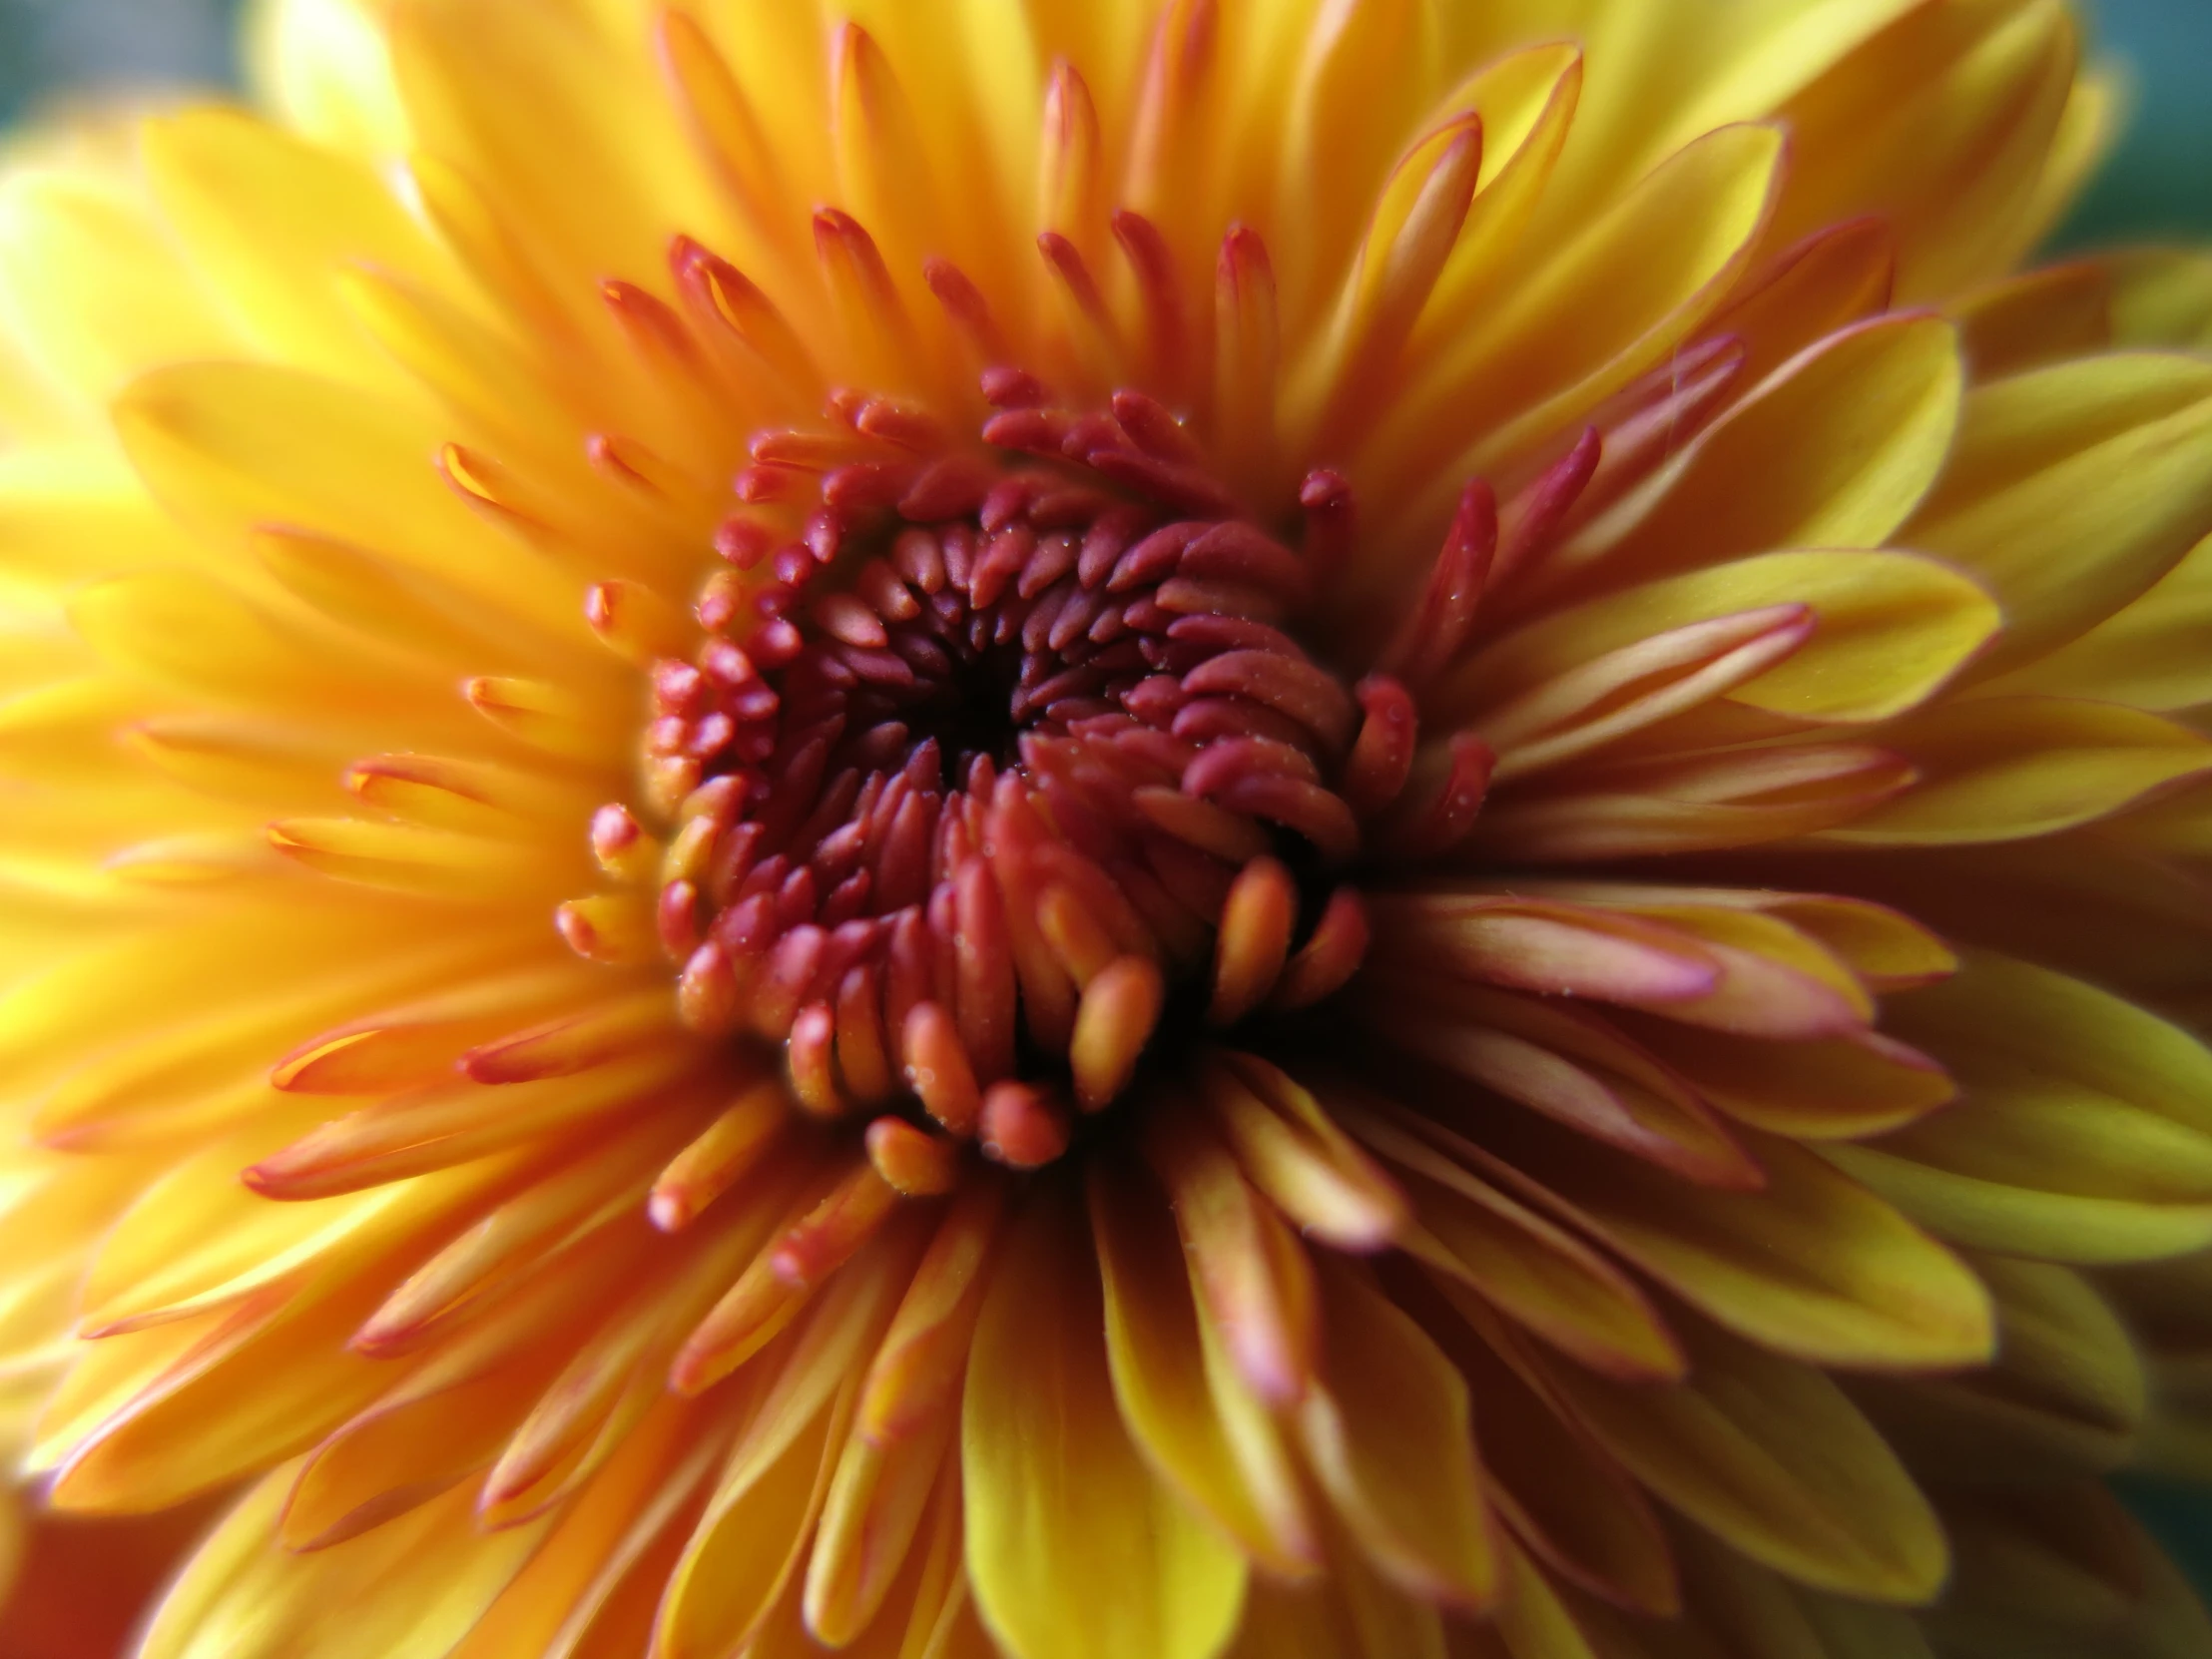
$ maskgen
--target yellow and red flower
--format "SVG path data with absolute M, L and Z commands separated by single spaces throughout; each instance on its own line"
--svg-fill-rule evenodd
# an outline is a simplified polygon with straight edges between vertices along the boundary
M 1110 1659 L 1912 1655 L 2204 1653 L 2212 1625 L 2102 1485 L 2123 1464 L 2212 1472 L 2205 1251 L 2212 1246 L 2212 260 L 2149 253 L 2014 274 L 2096 157 L 2113 102 L 2057 0 L 279 0 L 257 25 L 264 107 L 83 118 L 20 144 L 0 200 L 0 1067 L 10 1119 L 0 1351 L 11 1445 L 60 1509 L 127 1513 L 239 1493 L 148 1626 L 143 1654 Z

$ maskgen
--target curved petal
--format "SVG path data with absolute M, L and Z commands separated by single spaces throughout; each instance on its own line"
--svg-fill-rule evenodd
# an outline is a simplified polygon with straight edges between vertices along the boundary
M 1816 621 L 1809 640 L 1777 664 L 1725 693 L 1731 702 L 1800 720 L 1824 723 L 1867 722 L 1896 716 L 1921 704 L 1997 634 L 1999 610 L 1973 582 L 1934 561 L 1899 552 L 1845 551 L 1778 551 L 1670 577 L 1574 606 L 1523 627 L 1486 647 L 1435 690 L 1440 717 L 1482 731 L 1481 714 L 1603 655 L 1676 629 L 1782 606 L 1807 606 Z
M 1985 674 L 2026 663 L 2088 630 L 2151 586 L 2212 528 L 2212 364 L 2179 354 L 2125 353 L 2087 357 L 1978 387 L 1966 402 L 1956 451 L 1940 485 L 1901 535 L 1907 544 L 1952 559 L 1987 585 L 2005 607 L 2007 630 L 1978 671 Z
M 1168 1659 L 1211 1659 L 1232 1636 L 1245 1592 L 1245 1562 L 1145 1468 L 1121 1423 L 1107 1363 L 1099 1285 L 1079 1235 L 1059 1203 L 1034 1203 L 1006 1242 L 983 1308 L 966 1379 L 962 1422 L 968 1570 L 983 1622 L 1016 1659 L 1117 1659 L 1136 1652 Z
M 1742 399 L 1654 479 L 1560 551 L 1544 574 L 1556 581 L 1600 564 L 1607 579 L 1646 579 L 1692 565 L 1709 565 L 1776 547 L 1877 547 L 1908 519 L 1943 468 L 1956 422 L 1963 379 L 1953 328 L 1938 318 L 1910 314 L 1868 322 L 1824 338 Z
M 1642 1162 L 1569 1141 L 1549 1127 L 1531 1121 L 1491 1140 L 1500 1158 L 1575 1221 L 1718 1323 L 1755 1342 L 1818 1364 L 1895 1370 L 1972 1365 L 1987 1359 L 1994 1338 L 1987 1294 L 1964 1264 L 1885 1202 L 1791 1142 L 1763 1136 L 1748 1137 L 1769 1182 L 1759 1193 L 1731 1193 L 1694 1188 Z
M 1691 1337 L 1692 1371 L 1688 1382 L 1655 1389 L 1613 1386 L 1564 1367 L 1549 1367 L 1532 1379 L 1659 1496 L 1748 1556 L 1807 1586 L 1883 1602 L 1921 1602 L 1933 1596 L 1943 1581 L 1948 1555 L 1935 1512 L 1889 1447 L 1834 1383 L 1819 1372 L 1701 1328 Z
M 2212 772 L 2212 743 L 2178 723 L 2122 706 L 2042 697 L 2006 697 L 1953 702 L 1920 712 L 1886 728 L 1882 739 L 1918 768 L 1916 786 L 1846 826 L 1821 832 L 1817 839 L 1866 846 L 1931 846 L 2015 840 L 2053 832 L 2106 818 L 2176 781 Z

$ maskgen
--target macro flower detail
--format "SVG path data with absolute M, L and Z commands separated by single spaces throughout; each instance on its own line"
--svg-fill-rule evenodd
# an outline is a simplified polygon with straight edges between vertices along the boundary
M 0 1422 L 44 1502 L 88 1514 L 226 1505 L 146 1625 L 142 1654 L 1096 1659 L 2202 1654 L 2212 1623 L 2104 1483 L 2123 1467 L 2212 1474 L 2202 1299 L 2212 1224 L 2206 810 L 2212 805 L 2212 259 L 2146 252 L 2019 269 L 2100 152 L 2113 101 L 2055 0 L 977 1 L 950 8 L 708 0 L 276 0 L 254 23 L 261 106 L 86 115 L 22 139 L 0 191 L 1 1073 L 7 1080 Z

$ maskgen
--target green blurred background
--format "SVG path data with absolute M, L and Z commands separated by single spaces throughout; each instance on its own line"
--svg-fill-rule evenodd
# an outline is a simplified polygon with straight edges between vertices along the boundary
M 2132 117 L 2124 139 L 2100 178 L 2058 236 L 2058 245 L 2196 237 L 2212 242 L 2212 0 L 2084 0 L 2101 52 L 2124 64 L 2132 89 Z M 181 79 L 209 82 L 229 79 L 235 68 L 228 26 L 238 0 L 0 0 L 0 121 L 45 93 L 85 85 L 140 84 Z M 2201 1588 L 2212 1595 L 2212 1498 L 2137 1481 L 2129 1489 L 2138 1510 L 2182 1558 Z

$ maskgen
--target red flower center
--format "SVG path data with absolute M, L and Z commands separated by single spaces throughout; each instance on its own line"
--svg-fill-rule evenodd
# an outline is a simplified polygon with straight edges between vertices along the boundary
M 1017 1168 L 1047 1164 L 1066 1150 L 1078 1113 L 1101 1110 L 1126 1090 L 1168 1016 L 1219 1026 L 1320 1001 L 1356 972 L 1368 942 L 1364 905 L 1334 878 L 1367 852 L 1434 852 L 1465 831 L 1486 782 L 1488 753 L 1470 740 L 1417 767 L 1414 701 L 1398 679 L 1377 674 L 1351 687 L 1287 633 L 1350 536 L 1350 499 L 1331 473 L 1308 479 L 1298 544 L 1238 513 L 1167 409 L 1130 391 L 1099 412 L 1057 411 L 1026 373 L 994 369 L 984 389 L 999 410 L 967 444 L 893 398 L 838 395 L 834 430 L 762 433 L 717 546 L 726 559 L 697 605 L 705 640 L 692 659 L 658 664 L 647 744 L 649 793 L 674 822 L 658 912 L 690 1025 L 782 1044 L 796 1098 L 825 1119 L 866 1112 L 878 1169 L 906 1191 L 949 1186 L 960 1141 Z M 1400 673 L 1442 656 L 1496 538 L 1487 490 L 1471 490 L 1425 605 L 1379 655 Z M 596 830 L 604 844 L 637 832 L 626 809 L 608 808 Z

